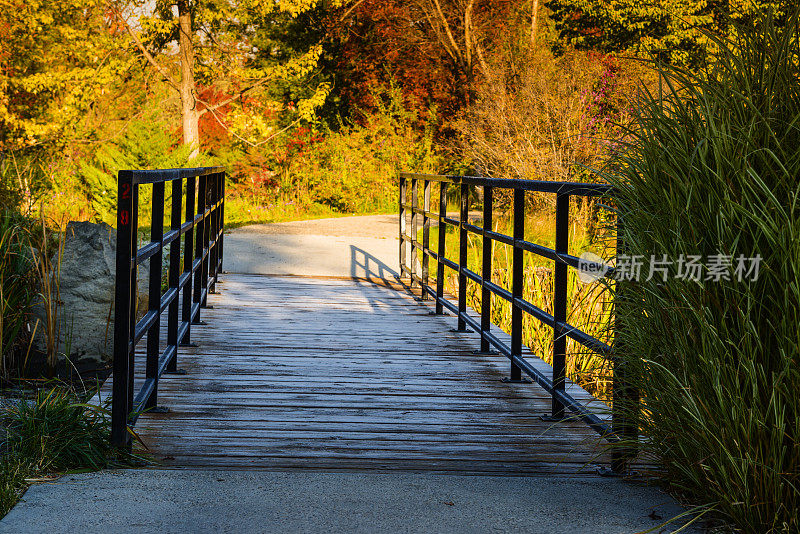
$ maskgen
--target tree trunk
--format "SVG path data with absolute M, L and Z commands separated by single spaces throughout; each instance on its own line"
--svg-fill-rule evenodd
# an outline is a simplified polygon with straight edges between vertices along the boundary
M 532 14 L 530 36 L 530 43 L 534 48 L 537 41 L 538 25 L 539 0 L 532 0 Z
M 193 71 L 195 56 L 192 38 L 191 17 L 188 0 L 177 0 L 179 19 L 179 45 L 181 72 L 180 89 L 183 142 L 191 147 L 190 161 L 195 159 L 199 153 L 200 144 L 199 127 L 199 118 L 195 96 L 195 80 Z

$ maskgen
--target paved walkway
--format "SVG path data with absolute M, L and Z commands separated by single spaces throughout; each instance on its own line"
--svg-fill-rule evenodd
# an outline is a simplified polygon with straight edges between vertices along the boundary
M 12 534 L 67 533 L 91 534 L 122 533 L 221 533 L 244 534 L 288 532 L 307 533 L 476 533 L 497 532 L 555 534 L 630 534 L 653 528 L 680 512 L 671 499 L 655 488 L 642 487 L 614 479 L 515 477 L 406 474 L 283 472 L 265 471 L 129 470 L 67 476 L 54 483 L 33 486 L 0 524 L 0 532 Z M 672 532 L 675 527 L 654 532 Z
M 392 278 L 397 275 L 399 268 L 399 224 L 397 215 L 377 215 L 254 225 L 235 229 L 225 236 L 224 269 L 232 273 L 245 274 L 290 275 L 328 277 Z

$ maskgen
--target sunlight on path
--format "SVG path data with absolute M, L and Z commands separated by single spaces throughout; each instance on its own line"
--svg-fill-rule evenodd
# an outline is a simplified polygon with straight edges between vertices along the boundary
M 224 268 L 227 272 L 242 274 L 287 274 L 305 276 L 362 277 L 392 278 L 398 273 L 398 217 L 393 215 L 375 215 L 253 225 L 236 229 L 225 235 L 225 251 Z

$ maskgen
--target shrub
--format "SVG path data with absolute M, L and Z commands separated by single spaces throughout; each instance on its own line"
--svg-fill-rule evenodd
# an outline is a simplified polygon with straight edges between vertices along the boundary
M 743 30 L 734 41 L 717 40 L 721 54 L 706 70 L 696 73 L 665 66 L 662 91 L 644 94 L 628 144 L 618 157 L 608 178 L 617 188 L 627 254 L 679 257 L 724 255 L 733 259 L 761 256 L 759 277 L 698 280 L 670 278 L 624 283 L 617 297 L 621 358 L 634 370 L 645 408 L 640 422 L 648 439 L 643 449 L 661 460 L 672 488 L 709 504 L 748 532 L 797 532 L 800 528 L 800 350 L 797 337 L 800 323 L 800 71 L 800 29 L 797 12 L 785 31 L 775 27 L 769 14 L 763 15 L 756 31 Z
M 115 449 L 110 443 L 110 417 L 108 411 L 100 407 L 87 405 L 83 400 L 91 394 L 79 394 L 68 388 L 57 386 L 47 390 L 39 390 L 33 399 L 4 404 L 0 409 L 0 423 L 5 429 L 5 437 L 0 454 L 0 518 L 8 512 L 25 488 L 27 479 L 51 475 L 68 470 L 81 469 L 97 470 L 108 467 L 126 465 L 134 458 L 129 453 Z
M 38 203 L 50 193 L 52 185 L 53 157 L 45 147 L 32 147 L 22 150 L 9 150 L 4 153 L 0 153 L 0 205 L 9 208 L 20 208 L 23 213 L 30 213 Z
M 129 169 L 159 169 L 198 166 L 204 165 L 196 161 L 189 164 L 190 149 L 184 145 L 179 146 L 162 121 L 133 120 L 123 134 L 113 142 L 102 145 L 90 160 L 81 163 L 79 173 L 88 199 L 95 213 L 95 218 L 112 225 L 116 224 L 117 180 L 118 170 Z M 140 220 L 145 223 L 149 218 L 151 188 L 143 186 L 140 190 Z
M 12 458 L 5 454 L 0 460 L 0 518 L 2 518 L 16 503 L 26 487 L 25 479 L 28 473 L 26 466 L 17 458 Z
M 610 154 L 608 138 L 616 137 L 619 130 L 617 124 L 625 121 L 629 108 L 628 99 L 640 69 L 612 57 L 570 50 L 558 57 L 547 50 L 511 50 L 490 62 L 484 79 L 477 89 L 476 102 L 455 126 L 460 135 L 459 152 L 474 165 L 476 174 L 499 178 L 515 178 L 560 181 L 590 181 L 596 179 L 586 168 L 602 164 Z M 542 203 L 554 203 L 554 195 L 531 195 Z
M 421 133 L 415 126 L 419 121 L 418 113 L 406 107 L 400 89 L 393 85 L 374 95 L 378 111 L 363 116 L 363 125 L 344 125 L 337 131 L 327 130 L 321 137 L 310 134 L 303 139 L 305 150 L 295 150 L 291 164 L 285 171 L 291 174 L 291 188 L 300 198 L 326 205 L 339 212 L 368 212 L 394 209 L 396 205 L 398 171 L 412 169 L 416 172 L 434 172 L 445 163 L 434 147 L 433 132 L 435 113 L 431 110 L 427 127 Z
M 110 440 L 110 428 L 106 411 L 91 409 L 69 390 L 57 387 L 49 390 L 40 390 L 32 401 L 20 401 L 3 409 L 0 416 L 7 432 L 5 446 L 7 452 L 27 459 L 34 471 L 42 473 L 80 467 L 98 469 L 106 467 L 113 450 Z

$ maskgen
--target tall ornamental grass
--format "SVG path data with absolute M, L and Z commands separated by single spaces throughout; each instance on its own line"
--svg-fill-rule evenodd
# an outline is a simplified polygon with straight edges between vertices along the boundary
M 776 27 L 768 13 L 755 31 L 744 31 L 731 41 L 718 40 L 720 55 L 698 74 L 671 67 L 663 69 L 660 89 L 645 93 L 636 113 L 634 128 L 608 179 L 617 187 L 627 255 L 666 256 L 673 261 L 669 277 L 623 284 L 617 301 L 622 357 L 634 368 L 645 409 L 640 423 L 647 440 L 643 449 L 662 461 L 673 489 L 722 513 L 746 532 L 800 532 L 800 253 L 800 29 L 797 12 L 786 27 Z M 705 270 L 700 281 L 677 277 L 679 258 L 700 254 L 706 267 L 717 254 L 732 260 L 728 274 L 717 281 Z M 759 273 L 736 273 L 739 257 L 761 258 Z

